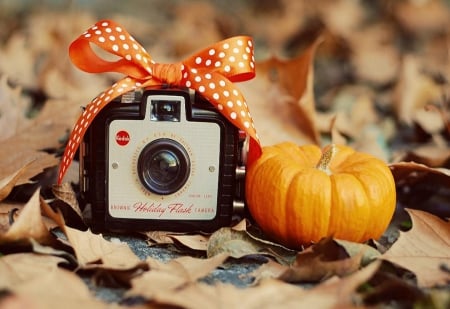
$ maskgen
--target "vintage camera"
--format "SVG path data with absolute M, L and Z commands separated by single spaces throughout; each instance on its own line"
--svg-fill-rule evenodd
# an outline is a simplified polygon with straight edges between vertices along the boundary
M 153 230 L 192 231 L 211 231 L 230 224 L 234 209 L 243 207 L 244 194 L 245 158 L 245 135 L 220 114 L 213 106 L 201 96 L 188 89 L 165 89 L 160 88 L 126 93 L 107 105 L 97 116 L 87 131 L 80 149 L 80 175 L 81 205 L 85 207 L 85 213 L 89 213 L 88 222 L 93 231 L 114 230 L 136 231 Z

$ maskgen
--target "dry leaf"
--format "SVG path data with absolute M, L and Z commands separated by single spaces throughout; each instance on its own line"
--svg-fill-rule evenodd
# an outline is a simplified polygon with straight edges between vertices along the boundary
M 405 56 L 403 61 L 399 79 L 394 92 L 394 106 L 396 110 L 397 116 L 401 122 L 412 125 L 416 116 L 415 115 L 417 110 L 421 110 L 429 104 L 432 104 L 442 99 L 443 91 L 442 87 L 436 83 L 433 79 L 422 72 L 419 60 L 413 56 Z
M 443 285 L 450 283 L 450 273 L 447 271 L 450 266 L 450 223 L 436 217 L 429 213 L 417 210 L 407 210 L 411 217 L 413 226 L 410 231 L 401 233 L 399 238 L 387 252 L 383 254 L 380 258 L 394 263 L 414 272 L 417 277 L 419 287 L 429 287 Z M 443 267 L 448 269 L 444 271 Z
M 223 264 L 228 257 L 226 254 L 220 254 L 208 259 L 202 259 L 185 256 L 172 260 L 166 264 L 150 258 L 147 259 L 150 270 L 131 280 L 132 288 L 129 290 L 128 295 L 138 295 L 146 297 L 150 299 L 157 293 L 160 291 L 171 291 L 174 293 L 178 289 L 184 286 L 195 282 L 199 279 L 207 275 L 219 266 Z
M 209 237 L 205 235 L 201 234 L 191 234 L 178 232 L 158 231 L 148 231 L 143 233 L 148 239 L 150 245 L 154 245 L 171 244 L 178 243 L 190 249 L 195 250 L 206 251 Z
M 0 259 L 0 272 L 2 275 L 0 278 L 0 288 L 3 289 L 5 288 L 12 289 L 29 280 L 38 278 L 40 276 L 45 273 L 49 273 L 57 269 L 59 263 L 64 263 L 64 259 L 59 257 L 29 253 L 16 253 L 3 256 Z
M 450 14 L 446 1 L 432 0 L 428 0 L 426 1 L 398 1 L 391 3 L 395 6 L 391 9 L 400 24 L 407 30 L 414 34 L 421 35 L 427 32 L 439 32 L 443 29 L 448 29 L 449 26 Z
M 359 245 L 360 252 L 352 251 L 350 256 L 348 250 L 339 243 L 330 238 L 325 238 L 318 243 L 297 254 L 296 259 L 293 264 L 286 266 L 277 265 L 273 262 L 266 263 L 258 269 L 252 274 L 258 279 L 261 277 L 267 277 L 271 274 L 278 279 L 288 282 L 317 282 L 322 281 L 333 276 L 344 276 L 356 271 L 360 268 L 364 252 L 368 249 Z M 349 246 L 349 244 L 344 242 L 345 246 Z
M 229 228 L 222 228 L 217 231 L 210 236 L 208 243 L 207 252 L 207 256 L 210 257 L 217 255 L 217 254 L 226 253 L 230 256 L 236 258 L 240 258 L 247 255 L 260 254 L 263 248 L 263 244 L 259 244 L 250 237 L 244 232 L 240 231 L 235 231 Z
M 206 251 L 209 237 L 201 234 L 197 234 L 195 235 L 172 235 L 168 237 L 170 237 L 177 241 L 186 247 L 190 249 L 202 251 Z
M 88 288 L 82 280 L 73 273 L 58 267 L 58 264 L 64 262 L 64 259 L 57 257 L 27 253 L 11 254 L 0 258 L 0 288 L 9 290 L 26 299 L 28 303 L 38 308 L 55 308 L 60 307 L 63 303 L 64 308 L 106 308 L 106 305 L 93 297 Z
M 0 179 L 0 201 L 4 200 L 9 194 L 12 190 L 21 176 L 28 167 L 29 166 L 31 162 L 30 163 L 25 165 L 12 174 Z
M 226 228 L 226 227 L 218 230 L 211 235 L 208 242 L 207 252 L 207 256 L 210 257 L 220 254 L 225 253 L 234 258 L 241 258 L 245 256 L 257 254 L 271 256 L 278 260 L 280 263 L 289 264 L 295 254 L 295 251 L 286 248 L 278 244 L 253 236 L 245 230 L 236 230 L 232 228 Z
M 13 88 L 9 86 L 6 76 L 0 74 L 0 133 L 1 131 L 0 142 L 11 137 L 28 125 L 30 121 L 26 116 L 28 112 L 29 104 L 28 100 L 22 96 L 20 87 Z
M 379 270 L 381 263 L 376 261 L 354 273 L 341 279 L 333 278 L 311 289 L 303 301 L 313 304 L 314 300 L 321 299 L 322 304 L 322 308 L 347 308 L 355 305 L 355 292 L 361 285 L 365 283 Z
M 16 32 L 11 36 L 7 42 L 0 47 L 0 71 L 15 83 L 24 87 L 31 89 L 36 89 L 36 77 L 33 69 L 35 61 L 33 53 L 27 46 L 27 40 L 24 34 Z
M 105 240 L 102 236 L 94 234 L 90 231 L 82 231 L 65 226 L 64 230 L 69 242 L 72 246 L 80 266 L 86 269 L 95 268 L 118 270 L 128 270 L 141 267 L 143 263 L 132 251 L 126 243 L 122 242 L 116 243 Z
M 42 151 L 42 149 L 55 148 L 59 146 L 59 138 L 64 135 L 65 127 L 54 122 L 48 121 L 44 121 L 39 123 L 33 122 L 32 129 L 26 129 L 8 139 L 2 142 L 9 147 L 0 147 L 0 158 L 3 158 L 0 162 L 0 179 L 16 171 L 23 166 L 29 164 L 29 166 L 17 181 L 16 185 L 27 183 L 29 179 L 40 173 L 46 168 L 55 166 L 60 162 L 55 156 Z
M 322 20 L 328 29 L 337 35 L 344 38 L 350 38 L 359 28 L 364 21 L 365 15 L 363 7 L 357 2 L 342 0 L 336 1 L 315 1 L 314 4 Z
M 17 219 L 17 213 L 19 209 L 17 208 L 15 204 L 13 205 L 6 205 L 2 203 L 1 205 L 0 203 L 0 235 L 5 234 L 7 230 L 9 230 L 10 227 L 13 222 L 10 222 Z
M 263 281 L 257 286 L 245 289 L 240 289 L 230 285 L 220 283 L 212 286 L 200 283 L 187 285 L 177 290 L 177 294 L 170 291 L 162 290 L 155 294 L 152 299 L 158 304 L 165 305 L 173 305 L 185 308 L 252 308 L 256 309 L 261 308 L 349 308 L 353 306 L 357 288 L 368 280 L 378 271 L 380 263 L 375 262 L 353 274 L 342 279 L 333 278 L 309 290 L 305 290 L 296 286 L 271 279 L 267 279 Z
M 184 57 L 207 46 L 213 42 L 219 41 L 223 39 L 223 34 L 219 31 L 221 24 L 225 24 L 225 18 L 210 2 L 185 2 L 174 8 L 174 19 L 171 25 L 170 29 L 163 29 L 169 32 L 166 36 L 168 38 L 165 43 L 169 45 L 170 54 L 177 58 Z M 198 38 L 195 40 L 186 40 L 186 38 L 194 38 Z M 232 18 L 231 15 L 226 18 Z
M 367 285 L 372 287 L 362 292 L 361 298 L 365 305 L 374 307 L 377 306 L 382 306 L 387 303 L 394 302 L 402 303 L 405 307 L 416 305 L 420 301 L 426 298 L 423 292 L 417 286 L 406 280 L 399 275 L 395 274 L 395 270 L 392 272 L 383 271 L 381 270 L 374 275 L 367 283 Z M 423 307 L 428 309 L 428 306 Z
M 6 232 L 17 219 L 19 215 L 22 211 L 26 204 L 18 203 L 0 203 L 0 234 L 6 233 Z M 48 215 L 47 207 L 45 202 L 41 197 L 40 201 L 41 205 L 41 209 L 43 216 L 41 217 L 44 224 L 47 228 L 49 230 L 59 225 L 55 222 L 54 217 Z
M 310 143 L 318 143 L 319 137 L 315 121 L 315 108 L 313 87 L 313 69 L 312 65 L 315 51 L 319 43 L 319 39 L 302 54 L 295 58 L 288 60 L 280 60 L 274 57 L 268 60 L 257 62 L 256 66 L 257 74 L 256 79 L 238 86 L 242 88 L 248 103 L 263 145 L 269 145 L 288 140 L 294 141 L 299 144 Z
M 174 242 L 173 235 L 183 235 L 184 233 L 179 232 L 159 231 L 147 231 L 142 233 L 148 238 L 147 241 L 150 245 L 158 245 L 173 244 Z
M 423 164 L 431 168 L 437 168 L 447 166 L 450 164 L 450 148 L 446 146 L 438 145 L 434 143 L 427 143 L 413 148 L 408 151 L 404 154 L 400 156 L 399 161 L 409 162 L 411 161 L 415 162 L 419 164 Z
M 48 229 L 44 223 L 41 214 L 41 209 L 39 196 L 40 192 L 38 189 L 20 212 L 18 217 L 6 233 L 0 235 L 0 244 L 4 246 L 7 245 L 30 245 L 29 239 L 31 238 L 44 245 L 54 245 L 56 242 L 55 238 L 51 235 Z
M 385 85 L 395 80 L 397 76 L 400 65 L 400 55 L 395 46 L 395 38 L 391 29 L 388 25 L 381 23 L 374 23 L 367 26 L 362 26 L 349 37 L 349 44 L 352 52 L 351 61 L 359 81 L 369 82 L 378 85 Z
M 318 120 L 318 129 L 322 132 L 329 132 L 328 118 L 336 117 L 336 129 L 340 132 L 353 139 L 357 139 L 364 127 L 378 123 L 378 118 L 374 104 L 374 94 L 368 87 L 356 86 L 351 86 L 347 87 L 343 87 L 340 91 L 333 95 L 333 99 L 330 103 L 330 109 L 325 113 L 317 113 L 321 115 L 320 122 Z
M 273 53 L 278 53 L 283 51 L 284 46 L 289 40 L 294 39 L 298 32 L 305 28 L 307 24 L 304 19 L 299 17 L 308 13 L 311 7 L 310 4 L 303 1 L 296 1 L 283 0 L 275 2 L 256 2 L 252 5 L 244 7 L 238 11 L 241 18 L 244 18 L 248 33 L 252 33 L 255 37 L 265 43 L 267 49 Z
M 396 163 L 393 163 L 389 165 L 394 177 L 397 186 L 414 185 L 420 183 L 425 183 L 431 185 L 436 185 L 437 187 L 444 186 L 450 186 L 450 170 L 443 168 L 432 168 L 425 165 L 413 162 L 400 162 Z
M 304 290 L 298 287 L 276 281 L 271 281 L 256 288 L 240 289 L 228 284 L 219 283 L 215 285 L 209 285 L 201 283 L 187 285 L 181 288 L 176 292 L 160 290 L 152 298 L 156 304 L 180 307 L 189 309 L 200 308 L 244 308 L 248 309 L 267 308 L 293 308 L 295 307 L 284 306 L 284 302 L 288 300 L 295 300 L 297 304 L 296 308 L 298 308 L 301 295 L 303 295 Z
M 83 217 L 82 212 L 79 206 L 77 197 L 75 192 L 73 189 L 71 184 L 66 182 L 67 183 L 62 183 L 61 185 L 55 184 L 52 186 L 52 191 L 56 198 L 57 198 L 65 203 L 70 206 L 70 207 L 78 216 L 80 220 L 83 220 Z
M 337 117 L 336 115 L 331 118 L 329 131 L 331 136 L 331 142 L 335 144 L 347 145 L 347 139 L 338 131 L 336 123 Z

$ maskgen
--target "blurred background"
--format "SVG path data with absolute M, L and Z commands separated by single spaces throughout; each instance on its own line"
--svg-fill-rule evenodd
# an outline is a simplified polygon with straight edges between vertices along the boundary
M 84 105 L 117 78 L 114 74 L 92 75 L 81 72 L 70 63 L 67 50 L 70 43 L 96 21 L 103 18 L 113 19 L 122 24 L 150 53 L 157 62 L 177 61 L 214 42 L 234 35 L 245 34 L 254 37 L 256 61 L 264 61 L 274 56 L 284 60 L 297 57 L 320 36 L 322 39 L 312 63 L 314 70 L 314 107 L 317 113 L 315 125 L 322 134 L 325 142 L 329 140 L 330 115 L 338 115 L 335 126 L 350 144 L 373 153 L 387 161 L 393 161 L 405 158 L 405 154 L 420 150 L 418 146 L 431 146 L 431 152 L 440 153 L 439 161 L 429 158 L 429 147 L 417 156 L 427 157 L 422 162 L 435 166 L 448 166 L 449 115 L 450 43 L 450 0 L 318 0 L 314 1 L 266 0 L 223 1 L 139 0 L 120 1 L 92 0 L 58 1 L 54 0 L 0 0 L 0 76 L 6 77 L 10 86 L 20 86 L 34 105 L 42 104 L 49 100 L 67 100 L 67 110 L 71 110 L 70 101 L 76 106 Z M 271 97 L 271 102 L 250 102 L 251 108 L 257 110 L 275 104 L 278 99 Z M 255 122 L 266 131 L 271 131 L 270 120 L 265 116 Z M 250 94 L 257 89 L 262 94 L 253 101 L 268 100 L 259 86 L 243 90 Z M 275 138 L 268 138 L 266 144 L 278 142 Z M 73 123 L 73 116 L 66 124 Z

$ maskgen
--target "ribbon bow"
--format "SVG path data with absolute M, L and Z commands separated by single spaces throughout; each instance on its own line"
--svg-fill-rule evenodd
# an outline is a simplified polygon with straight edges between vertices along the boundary
M 238 36 L 219 42 L 179 63 L 171 64 L 163 64 L 155 63 L 146 51 L 123 27 L 111 20 L 103 20 L 98 22 L 79 37 L 70 45 L 69 55 L 73 63 L 80 69 L 90 73 L 113 72 L 124 73 L 126 77 L 118 81 L 88 104 L 76 123 L 72 131 L 61 162 L 58 177 L 58 185 L 62 182 L 63 178 L 88 127 L 100 110 L 116 97 L 134 89 L 160 85 L 167 85 L 177 87 L 188 87 L 201 93 L 223 115 L 236 127 L 246 132 L 250 139 L 249 146 L 248 165 L 261 155 L 261 148 L 247 104 L 241 92 L 232 83 L 248 80 L 254 77 L 255 62 L 253 52 L 253 43 L 251 38 L 246 36 Z M 91 43 L 95 44 L 106 51 L 121 58 L 116 61 L 107 61 L 99 57 L 91 48 Z

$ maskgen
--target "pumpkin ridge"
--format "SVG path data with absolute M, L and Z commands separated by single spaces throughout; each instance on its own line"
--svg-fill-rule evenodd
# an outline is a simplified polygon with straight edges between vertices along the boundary
M 327 175 L 313 167 L 298 170 L 290 183 L 289 189 L 286 192 L 286 201 L 296 200 L 294 207 L 288 207 L 294 211 L 286 220 L 286 234 L 285 236 L 289 243 L 294 244 L 298 247 L 298 242 L 297 235 L 300 239 L 301 243 L 318 242 L 326 232 L 328 228 L 328 222 L 330 215 L 330 208 L 322 207 L 323 204 L 329 204 L 331 192 L 331 186 L 325 183 L 330 183 L 329 178 Z M 311 181 L 317 178 L 321 176 L 320 187 L 314 185 Z M 324 222 L 325 216 L 327 220 Z
M 388 225 L 392 217 L 393 212 L 395 211 L 396 197 L 395 185 L 392 174 L 386 174 L 386 168 L 383 163 L 380 161 L 370 167 L 372 169 L 367 171 L 362 168 L 362 165 L 360 169 L 355 169 L 351 171 L 353 175 L 355 175 L 364 186 L 366 193 L 369 198 L 371 204 L 370 209 L 372 217 L 386 218 L 386 220 L 379 219 L 378 221 L 369 223 L 373 223 L 367 227 L 365 236 L 366 240 L 370 238 L 376 239 L 380 237 Z M 390 188 L 389 192 L 373 192 L 369 189 L 373 187 L 375 181 L 378 185 L 374 188 Z
M 333 192 L 333 197 L 331 205 L 331 217 L 328 231 L 329 235 L 333 234 L 336 238 L 349 240 L 357 242 L 365 235 L 367 223 L 370 219 L 370 218 L 367 212 L 370 206 L 370 200 L 366 194 L 365 196 L 365 187 L 354 174 L 346 173 L 339 173 L 332 176 Z M 347 195 L 346 195 L 341 192 L 347 192 Z M 351 189 L 347 188 L 351 185 Z M 347 185 L 346 187 L 343 183 Z
M 370 226 L 372 222 L 370 218 L 372 218 L 374 205 L 373 204 L 373 200 L 369 191 L 366 183 L 357 175 L 353 174 L 354 178 L 359 182 L 362 188 L 367 199 L 368 205 L 366 205 L 366 207 L 369 213 L 368 214 L 368 219 L 367 223 L 370 223 L 364 225 L 364 231 L 361 237 L 358 241 L 359 242 L 367 241 L 369 239 L 365 239 L 369 229 L 371 231 Z

